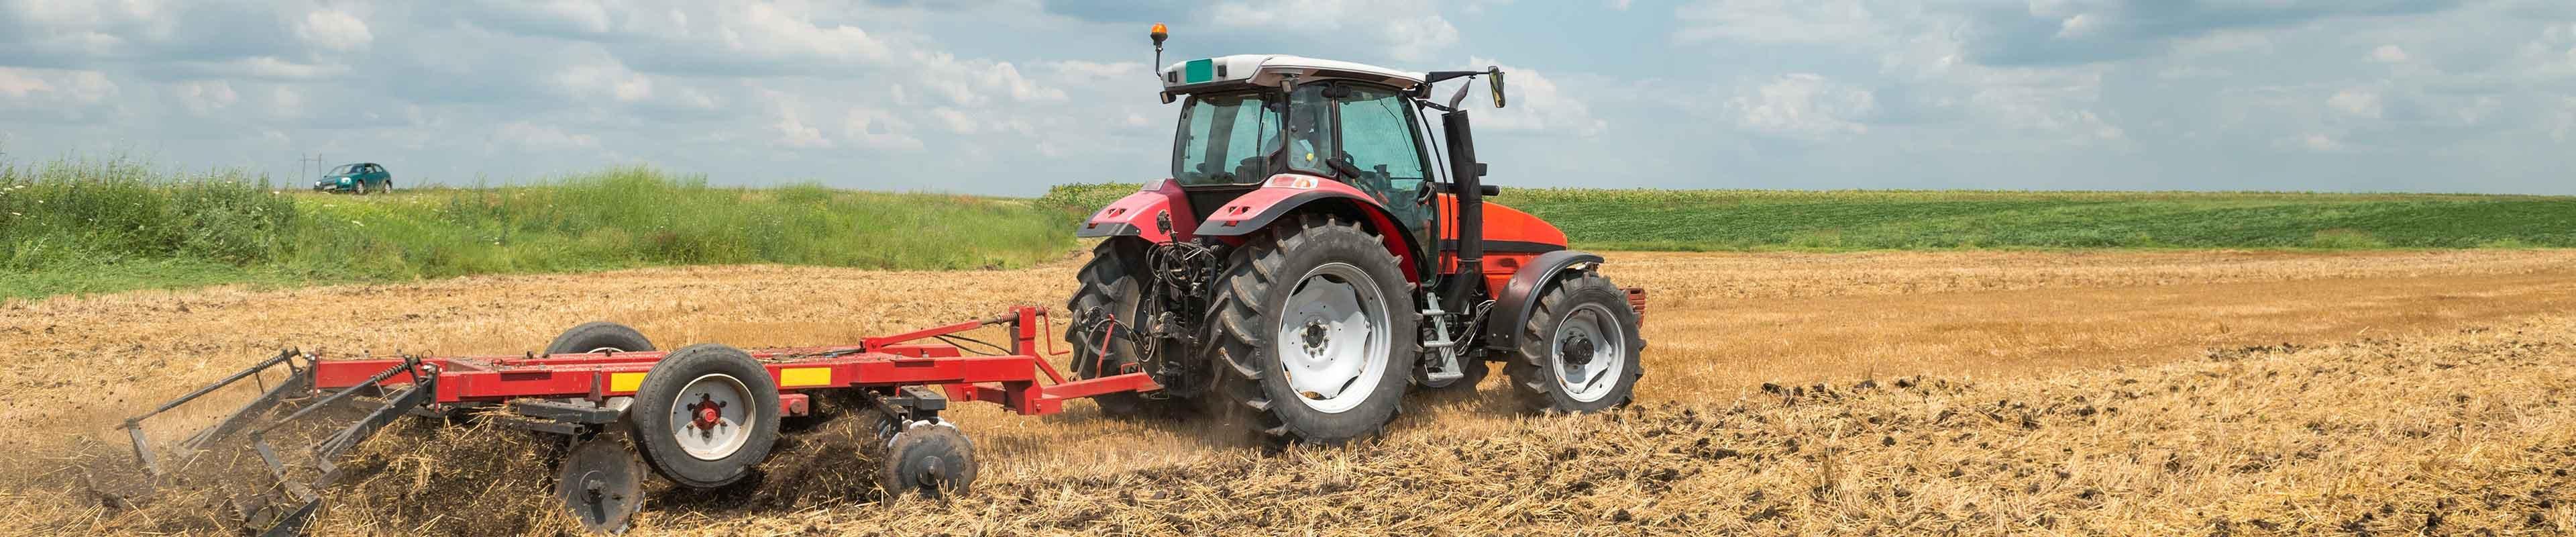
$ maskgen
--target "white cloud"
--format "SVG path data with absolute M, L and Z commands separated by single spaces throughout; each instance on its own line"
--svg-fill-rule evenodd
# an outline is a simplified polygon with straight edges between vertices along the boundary
M 972 119 L 965 114 L 949 107 L 938 107 L 931 110 L 932 115 L 940 121 L 942 125 L 952 132 L 963 134 L 970 134 L 975 132 L 978 126 Z
M 0 95 L 5 95 L 13 99 L 24 99 L 31 94 L 54 91 L 54 87 L 31 70 L 6 67 L 0 67 Z
M 2409 59 L 2409 54 L 2402 48 L 2393 44 L 2383 44 L 2373 49 L 2370 58 L 2374 61 L 2386 63 L 2395 63 L 2404 62 Z
M 1674 35 L 1677 42 L 1692 43 L 1722 39 L 1758 43 L 1854 44 L 1877 41 L 1887 37 L 1889 32 L 1879 21 L 1868 3 L 1861 0 L 1713 0 L 1683 6 L 1677 10 L 1676 17 L 1683 28 Z
M 2093 13 L 2081 13 L 2063 19 L 2055 36 L 2062 39 L 2070 39 L 2087 37 L 2100 31 L 2105 25 L 2104 20 L 2108 15 Z
M 2335 109 L 2352 116 L 2376 119 L 2382 117 L 2384 108 L 2379 94 L 2369 90 L 2354 88 L 2339 91 L 2327 99 L 2327 103 Z
M 1557 85 L 1556 81 L 1539 70 L 1504 65 L 1492 58 L 1470 57 L 1468 65 L 1495 65 L 1505 70 L 1507 106 L 1501 109 L 1491 109 L 1488 91 L 1484 87 L 1473 88 L 1463 105 L 1474 111 L 1478 130 L 1510 131 L 1544 131 L 1586 137 L 1599 136 L 1608 130 L 1608 123 L 1594 115 L 1586 99 L 1569 95 Z M 1433 96 L 1444 102 L 1456 87 L 1443 84 Z M 1480 76 L 1474 84 L 1486 84 Z
M 802 120 L 793 115 L 781 115 L 773 127 L 779 134 L 779 142 L 790 147 L 803 148 L 828 148 L 833 146 L 832 141 L 822 135 L 820 129 L 804 124 Z
M 182 82 L 173 86 L 172 91 L 190 111 L 199 115 L 208 115 L 229 107 L 239 100 L 239 95 L 228 82 L 220 80 Z
M 2334 152 L 2344 150 L 2344 145 L 2334 137 L 2323 133 L 2310 133 L 2300 138 L 2298 142 L 2300 146 L 2312 151 L 2323 152 Z
M 1761 133 L 1798 139 L 1823 140 L 1843 138 L 1868 132 L 1868 127 L 1860 121 L 1878 108 L 1874 95 L 1862 88 L 1836 82 L 1816 74 L 1798 73 L 1779 76 L 1766 84 L 1740 90 L 1727 104 L 1739 127 Z
M 979 59 L 961 59 L 945 52 L 915 52 L 913 56 L 915 75 L 933 91 L 949 97 L 954 104 L 970 106 L 984 104 L 995 93 L 1016 102 L 1050 102 L 1066 100 L 1066 94 L 1063 90 L 1043 85 L 1022 75 L 1011 63 Z
M 309 13 L 296 27 L 297 35 L 309 43 L 325 48 L 338 51 L 365 50 L 373 40 L 373 36 L 367 24 L 358 18 L 343 11 L 325 9 Z
M 849 111 L 843 126 L 846 138 L 858 142 L 861 146 L 875 149 L 918 150 L 923 148 L 923 143 L 909 134 L 911 127 L 909 123 L 884 110 L 861 107 L 854 107 Z
M 191 61 L 183 65 L 202 74 L 217 76 L 233 76 L 279 80 L 311 80 L 337 77 L 349 73 L 351 69 L 349 65 L 333 63 L 299 63 L 272 56 L 259 56 L 218 61 Z
M 1316 0 L 1304 2 L 1254 2 L 1232 1 L 1216 5 L 1209 13 L 1214 26 L 1225 29 L 1272 31 L 1283 29 L 1302 34 L 1368 39 L 1370 48 L 1385 50 L 1387 55 L 1400 60 L 1417 61 L 1436 57 L 1459 41 L 1456 27 L 1439 13 L 1438 6 L 1429 2 L 1374 2 L 1363 0 Z
M 1418 17 L 1401 17 L 1386 21 L 1381 29 L 1391 47 L 1388 54 L 1398 60 L 1417 61 L 1433 57 L 1457 42 L 1459 38 L 1457 29 L 1445 19 L 1437 15 L 1425 15 Z
M 592 135 L 569 133 L 555 126 L 540 125 L 527 122 L 509 122 L 494 130 L 493 139 L 521 149 L 533 149 L 550 150 L 595 148 L 599 146 L 598 140 Z
M 568 96 L 584 101 L 606 98 L 623 103 L 634 103 L 650 99 L 654 93 L 654 83 L 650 77 L 629 69 L 615 59 L 603 56 L 562 70 L 551 77 L 552 83 Z
M 888 57 L 889 46 L 859 28 L 847 25 L 836 25 L 826 28 L 812 22 L 810 17 L 767 3 L 725 5 L 719 16 L 725 20 L 715 31 L 718 41 L 731 51 L 765 55 L 808 55 L 847 60 L 878 60 Z M 685 23 L 685 15 L 678 18 Z
M 1147 66 L 1140 62 L 1099 62 L 1075 60 L 1044 62 L 1047 68 L 1060 76 L 1075 78 L 1120 81 L 1145 80 L 1150 78 Z
M 12 68 L 0 65 L 0 95 L 12 101 L 89 105 L 99 104 L 117 96 L 121 88 L 104 73 L 96 71 Z

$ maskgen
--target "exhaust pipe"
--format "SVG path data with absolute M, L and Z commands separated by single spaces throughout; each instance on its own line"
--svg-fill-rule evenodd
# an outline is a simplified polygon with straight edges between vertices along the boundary
M 1455 218 L 1458 231 L 1457 244 L 1458 272 L 1445 289 L 1442 297 L 1442 309 L 1455 312 L 1467 311 L 1469 292 L 1483 276 L 1481 260 L 1484 249 L 1482 233 L 1483 198 L 1488 192 L 1481 182 L 1486 166 L 1476 160 L 1468 112 L 1460 108 L 1443 113 L 1443 132 L 1448 144 L 1453 193 L 1458 204 Z

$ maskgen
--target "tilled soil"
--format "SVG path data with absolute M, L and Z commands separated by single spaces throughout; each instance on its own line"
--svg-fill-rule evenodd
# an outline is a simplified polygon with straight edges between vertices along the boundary
M 2563 532 L 2564 500 L 2502 467 L 2568 467 L 2564 396 L 2570 309 L 2576 302 L 2576 251 L 2471 251 L 2317 255 L 2264 252 L 1852 254 L 1613 254 L 1608 275 L 1654 291 L 1639 409 L 1604 417 L 1518 419 L 1493 379 L 1483 393 L 1418 395 L 1382 443 L 1266 456 L 1201 422 L 1104 420 L 1085 406 L 1059 416 L 1023 419 L 978 406 L 954 412 L 986 461 L 978 495 L 944 504 L 879 505 L 863 443 L 834 420 L 789 435 L 762 478 L 724 491 L 675 491 L 657 483 L 638 533 L 1296 533 L 1953 532 L 2251 533 L 2413 529 Z M 34 430 L 0 484 L 0 534 L 220 531 L 203 500 L 124 502 L 111 485 L 128 456 L 115 421 L 290 344 L 337 353 L 511 353 L 540 345 L 562 327 L 601 317 L 633 323 L 667 349 L 708 340 L 747 346 L 820 344 L 987 315 L 1013 303 L 1061 304 L 1073 263 L 1018 271 L 911 273 L 775 267 L 674 268 L 585 275 L 462 278 L 411 284 L 262 291 L 219 289 L 11 303 L 0 310 L 0 418 Z M 553 534 L 571 529 L 546 497 L 559 441 L 507 430 L 408 419 L 360 449 L 322 518 L 323 534 Z

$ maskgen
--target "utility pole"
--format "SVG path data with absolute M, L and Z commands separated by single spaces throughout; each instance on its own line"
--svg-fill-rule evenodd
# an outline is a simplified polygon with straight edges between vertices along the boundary
M 322 168 L 324 161 L 322 155 L 317 153 L 306 156 L 299 156 L 299 180 L 304 179 L 308 179 L 317 174 Z M 308 173 L 306 166 L 307 162 L 313 165 L 313 170 Z

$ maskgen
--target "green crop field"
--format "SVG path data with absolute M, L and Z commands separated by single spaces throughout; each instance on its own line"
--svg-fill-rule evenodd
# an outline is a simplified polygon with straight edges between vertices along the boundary
M 965 269 L 1027 266 L 1078 250 L 1070 230 L 1083 215 L 1137 188 L 1133 183 L 1061 185 L 1037 198 L 863 192 L 804 185 L 767 188 L 714 187 L 703 178 L 625 167 L 505 187 L 439 188 L 363 197 L 314 194 L 234 172 L 174 173 L 126 161 L 61 161 L 0 167 L 0 299 L 234 283 L 270 285 L 403 280 L 495 273 L 574 272 L 661 265 L 776 263 L 896 269 Z M 1508 189 L 1494 201 L 1537 214 L 1564 229 L 1578 248 L 1668 250 L 1847 250 L 2009 248 L 2409 248 L 2576 247 L 2576 197 L 2404 194 Z
M 1039 206 L 1028 199 L 848 191 L 809 185 L 754 189 L 707 186 L 704 179 L 629 168 L 565 177 L 523 186 L 413 190 L 368 197 L 308 193 L 233 172 L 171 173 L 128 162 L 57 161 L 35 165 L 0 165 L 0 298 L 236 283 L 283 284 L 390 281 L 491 273 L 571 272 L 660 265 L 779 263 L 897 269 L 965 269 L 1021 266 L 1061 257 L 1078 247 L 1068 231 L 1080 214 Z
M 1493 200 L 1556 222 L 1581 247 L 1604 249 L 1703 250 L 1790 249 L 1827 250 L 2001 248 L 2405 248 L 2576 247 L 2576 197 L 2403 194 L 2132 192 L 1860 191 L 1791 191 L 1509 189 Z
M 1506 189 L 1492 201 L 1531 213 L 1559 226 L 1579 248 L 1614 250 L 1802 250 L 1821 251 L 1995 248 L 2399 248 L 2576 247 L 2576 196 L 2189 192 L 1842 191 L 1664 190 L 1630 189 Z M 1043 199 L 1058 207 L 1097 207 L 1136 189 L 1134 184 L 1105 183 L 1058 186 Z

